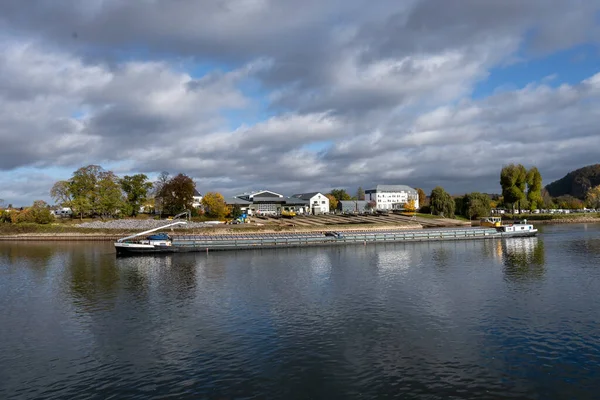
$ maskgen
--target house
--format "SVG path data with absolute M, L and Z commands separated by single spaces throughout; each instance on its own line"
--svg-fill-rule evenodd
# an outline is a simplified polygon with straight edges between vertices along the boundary
M 232 205 L 239 204 L 243 211 L 245 207 L 248 215 L 281 215 L 281 211 L 293 211 L 297 213 L 309 213 L 309 201 L 301 198 L 290 197 L 288 198 L 281 194 L 267 190 L 259 190 L 240 194 L 226 200 L 227 205 Z
M 314 215 L 318 214 L 329 213 L 330 211 L 329 199 L 323 194 L 319 192 L 312 192 L 308 193 L 301 193 L 292 195 L 291 198 L 300 199 L 308 202 L 306 212 Z
M 259 214 L 266 215 L 280 215 L 282 206 L 286 203 L 286 198 L 281 194 L 267 190 L 259 190 L 240 194 L 233 197 L 248 202 L 248 214 L 251 215 Z
M 365 200 L 342 200 L 338 201 L 337 210 L 342 213 L 359 213 L 368 212 L 370 209 L 369 202 Z
M 194 190 L 193 199 L 192 203 L 192 207 L 196 208 L 200 208 L 202 203 L 201 204 L 202 199 L 202 195 L 195 189 Z
M 411 199 L 415 201 L 415 207 L 419 209 L 419 200 L 417 191 L 415 189 L 405 185 L 378 185 L 373 189 L 365 190 L 365 200 L 369 202 L 373 200 L 376 210 L 399 210 L 404 209 L 405 204 Z

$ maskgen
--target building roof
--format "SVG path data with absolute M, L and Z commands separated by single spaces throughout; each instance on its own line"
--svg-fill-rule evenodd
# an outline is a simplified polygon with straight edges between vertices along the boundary
M 323 194 L 319 192 L 311 192 L 307 193 L 294 194 L 290 197 L 306 200 L 309 200 L 316 195 L 321 194 Z
M 235 197 L 230 197 L 225 199 L 225 203 L 228 205 L 247 205 L 251 204 L 251 202 L 246 200 Z
M 280 203 L 285 202 L 285 198 L 281 197 L 255 197 L 251 198 L 250 202 L 255 203 L 261 202 L 272 203 Z
M 286 205 L 308 205 L 310 200 L 299 198 L 293 196 L 291 197 L 286 199 L 285 202 Z
M 375 189 L 370 189 L 364 192 L 372 193 L 377 192 L 415 192 L 417 191 L 413 188 L 406 185 L 376 185 Z
M 255 195 L 265 193 L 269 193 L 274 195 L 276 196 L 258 196 L 261 197 L 274 197 L 272 198 L 280 197 L 280 198 L 284 197 L 284 196 L 278 193 L 268 190 L 257 190 L 255 191 L 245 192 L 234 196 L 237 197 L 245 197 L 250 198 L 259 197 Z
M 194 192 L 193 196 L 196 197 L 201 197 L 201 195 L 198 191 L 198 190 L 194 188 Z

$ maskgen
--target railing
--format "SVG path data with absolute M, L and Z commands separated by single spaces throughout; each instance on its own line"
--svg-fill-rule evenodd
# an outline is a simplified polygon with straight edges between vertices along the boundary
M 276 247 L 298 247 L 308 245 L 325 245 L 374 242 L 378 243 L 393 242 L 427 241 L 444 240 L 453 240 L 473 238 L 499 237 L 503 236 L 493 229 L 474 229 L 456 230 L 449 230 L 398 232 L 377 232 L 359 233 L 351 232 L 345 233 L 341 232 L 339 237 L 329 236 L 322 234 L 306 234 L 288 235 L 282 234 L 237 236 L 233 237 L 224 235 L 217 237 L 187 235 L 174 238 L 173 242 L 175 246 L 186 248 L 224 249 L 245 248 Z

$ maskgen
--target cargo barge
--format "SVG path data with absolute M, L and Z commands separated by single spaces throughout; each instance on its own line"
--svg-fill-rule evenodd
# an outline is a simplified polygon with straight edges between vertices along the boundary
M 494 228 L 462 228 L 407 230 L 369 231 L 331 231 L 307 233 L 234 234 L 222 235 L 179 235 L 163 233 L 152 233 L 167 228 L 186 223 L 179 221 L 164 226 L 119 239 L 114 243 L 117 254 L 146 253 L 206 252 L 213 251 L 282 248 L 356 244 L 385 243 L 462 240 L 490 240 L 517 237 L 528 237 L 537 235 L 537 230 L 530 224 L 522 223 L 505 225 Z

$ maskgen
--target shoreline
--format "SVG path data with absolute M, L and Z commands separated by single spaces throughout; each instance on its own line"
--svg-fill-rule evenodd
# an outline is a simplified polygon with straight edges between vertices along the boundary
M 419 224 L 411 224 L 409 225 L 380 225 L 350 226 L 318 226 L 313 229 L 309 228 L 265 229 L 241 228 L 236 229 L 216 227 L 218 228 L 192 229 L 177 229 L 173 232 L 179 235 L 229 235 L 271 233 L 303 233 L 337 231 L 343 232 L 362 231 L 401 230 L 419 230 L 424 228 Z M 48 232 L 0 234 L 0 241 L 115 241 L 120 238 L 142 231 L 129 231 L 127 232 L 115 230 L 115 233 L 72 232 Z
M 336 231 L 344 232 L 361 231 L 396 230 L 409 230 L 432 229 L 417 223 L 408 224 L 354 225 L 327 225 L 310 227 L 252 226 L 234 227 L 226 225 L 219 225 L 210 228 L 192 229 L 175 229 L 174 232 L 181 235 L 237 235 L 245 233 L 251 234 L 270 233 L 302 233 Z M 85 228 L 78 228 L 82 231 L 75 230 L 68 232 L 61 232 L 59 228 L 56 232 L 28 232 L 0 233 L 0 242 L 61 241 L 115 241 L 125 236 L 140 232 L 143 230 L 124 230 L 114 229 L 114 232 L 107 232 L 107 228 L 99 232 L 90 231 Z M 563 218 L 544 220 L 539 220 L 523 218 L 533 225 L 570 224 L 600 223 L 600 217 L 580 217 L 578 218 Z M 505 223 L 513 223 L 519 220 L 503 221 Z M 459 227 L 455 225 L 449 225 L 445 227 Z M 471 225 L 472 228 L 480 225 Z

